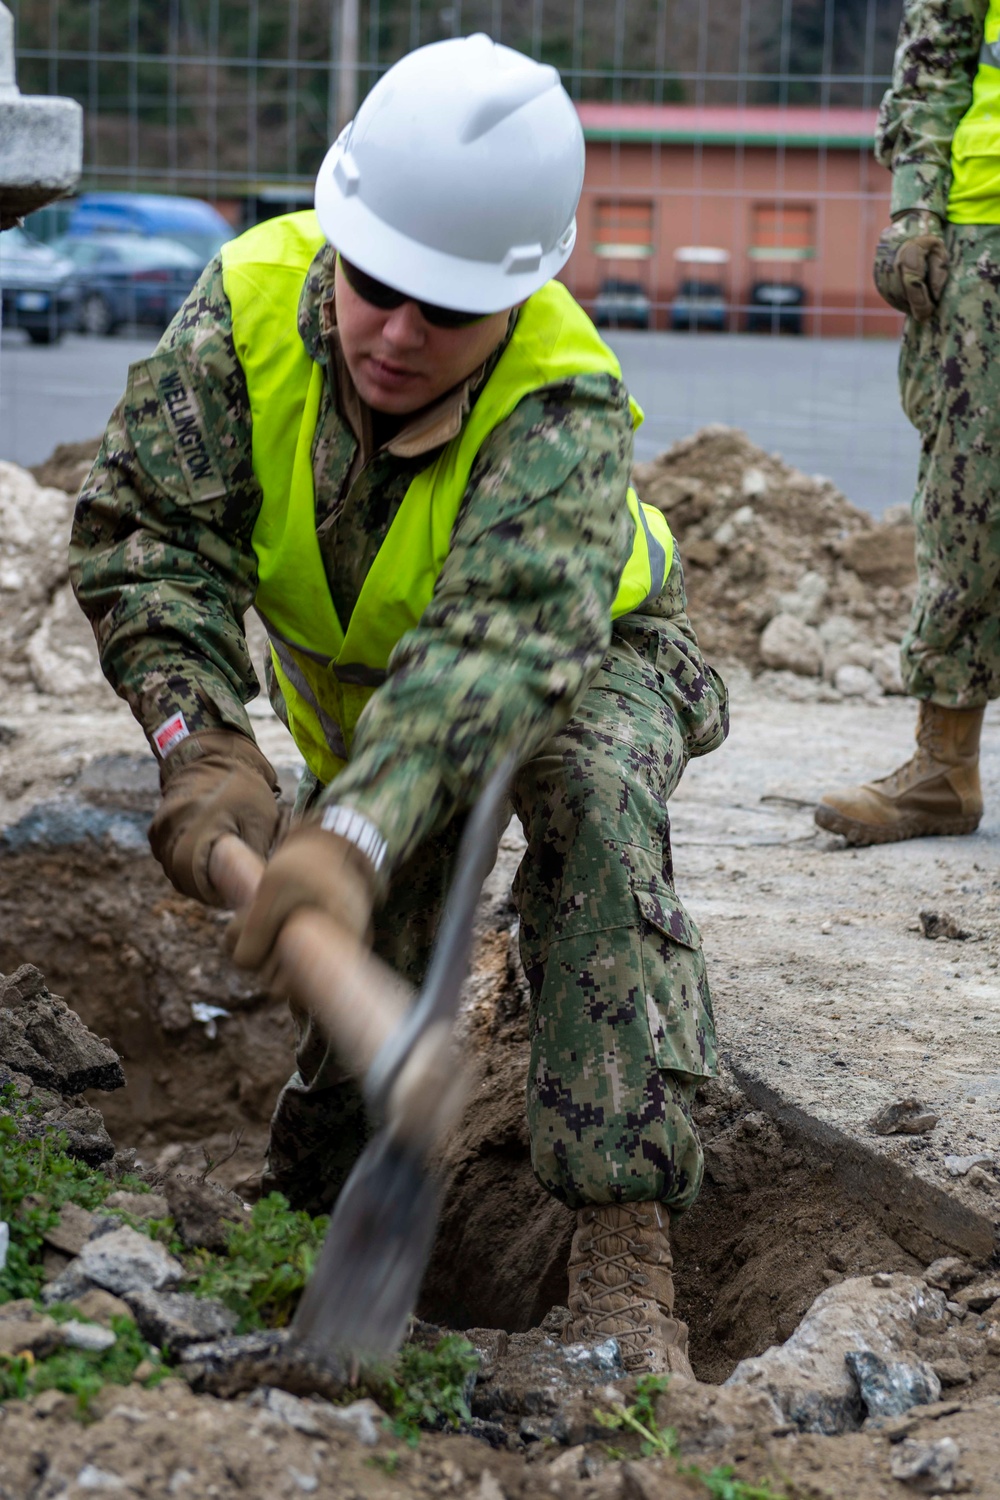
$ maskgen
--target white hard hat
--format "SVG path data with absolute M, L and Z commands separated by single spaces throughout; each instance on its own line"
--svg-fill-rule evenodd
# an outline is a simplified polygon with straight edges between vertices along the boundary
M 584 147 L 580 121 L 556 71 L 479 34 L 424 46 L 401 59 L 377 83 L 325 157 L 317 178 L 315 204 L 322 230 L 345 258 L 373 277 L 414 298 L 461 311 L 490 313 L 512 306 L 543 286 L 568 260 L 576 239 L 575 213 L 583 183 Z

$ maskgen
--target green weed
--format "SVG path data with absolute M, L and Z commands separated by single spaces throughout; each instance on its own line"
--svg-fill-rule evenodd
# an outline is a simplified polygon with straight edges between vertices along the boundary
M 19 1108 L 10 1086 L 0 1091 L 0 1212 L 10 1227 L 10 1243 L 5 1267 L 0 1273 L 0 1303 L 25 1297 L 37 1298 L 43 1281 L 41 1263 L 44 1235 L 55 1224 L 61 1205 L 71 1200 L 86 1209 L 98 1209 L 109 1194 L 124 1185 L 68 1155 L 66 1135 L 58 1130 L 43 1130 L 38 1134 L 21 1134 L 19 1123 L 29 1113 Z M 149 1190 L 137 1179 L 129 1190 Z
M 293 1212 L 283 1195 L 274 1192 L 254 1205 L 248 1224 L 235 1224 L 229 1232 L 226 1258 L 200 1256 L 201 1273 L 191 1289 L 196 1295 L 218 1299 L 240 1316 L 239 1331 L 285 1326 L 290 1320 L 301 1293 L 307 1283 L 322 1244 L 328 1221 L 325 1216 L 314 1218 L 303 1212 Z
M 76 1397 L 76 1415 L 82 1419 L 89 1417 L 93 1400 L 105 1384 L 130 1385 L 137 1366 L 144 1360 L 156 1361 L 159 1355 L 142 1339 L 132 1319 L 117 1317 L 110 1321 L 118 1341 L 110 1349 L 99 1352 L 64 1348 L 37 1362 L 30 1355 L 0 1356 L 0 1401 L 11 1399 L 27 1399 L 49 1389 L 59 1390 Z M 162 1365 L 155 1374 L 160 1379 L 168 1371 Z
M 667 1457 L 676 1461 L 678 1457 L 678 1441 L 675 1429 L 659 1425 L 655 1410 L 657 1398 L 668 1388 L 669 1376 L 645 1375 L 638 1378 L 635 1399 L 632 1404 L 609 1411 L 596 1409 L 594 1416 L 599 1425 L 607 1429 L 633 1433 L 641 1439 L 640 1453 L 642 1457 Z M 678 1475 L 694 1479 L 703 1486 L 711 1500 L 783 1500 L 767 1486 L 760 1486 L 735 1478 L 731 1466 L 719 1466 L 708 1472 L 695 1465 L 676 1464 Z M 609 1458 L 619 1460 L 628 1456 L 619 1449 L 607 1448 Z
M 412 1447 L 416 1446 L 422 1428 L 456 1428 L 472 1419 L 465 1394 L 471 1378 L 478 1367 L 479 1357 L 471 1344 L 460 1335 L 445 1335 L 432 1350 L 413 1344 L 404 1346 L 391 1370 L 378 1385 L 377 1396 L 389 1414 L 392 1433 Z

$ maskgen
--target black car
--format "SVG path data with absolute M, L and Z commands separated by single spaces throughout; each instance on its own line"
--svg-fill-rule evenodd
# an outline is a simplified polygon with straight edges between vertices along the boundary
M 803 309 L 805 302 L 805 289 L 799 285 L 786 282 L 762 281 L 754 284 L 751 289 L 747 319 L 747 332 L 754 332 L 802 334 L 803 329 Z
M 150 324 L 165 329 L 194 285 L 204 265 L 201 255 L 188 247 L 168 238 L 109 233 L 69 234 L 55 240 L 54 247 L 74 263 L 80 287 L 80 325 L 83 332 L 94 335 L 108 335 L 124 323 Z
M 24 329 L 34 344 L 49 344 L 57 342 L 64 332 L 76 329 L 79 313 L 79 287 L 73 262 L 35 239 L 16 225 L 0 234 L 0 282 L 3 327 Z
M 649 295 L 640 283 L 611 278 L 601 283 L 594 306 L 594 322 L 598 327 L 631 328 L 646 329 L 650 327 L 652 307 Z

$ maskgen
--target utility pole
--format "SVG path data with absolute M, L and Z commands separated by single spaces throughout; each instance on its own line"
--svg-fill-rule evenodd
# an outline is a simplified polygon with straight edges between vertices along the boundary
M 341 0 L 340 15 L 340 30 L 336 129 L 338 134 L 349 121 L 353 119 L 357 109 L 358 77 L 359 0 Z

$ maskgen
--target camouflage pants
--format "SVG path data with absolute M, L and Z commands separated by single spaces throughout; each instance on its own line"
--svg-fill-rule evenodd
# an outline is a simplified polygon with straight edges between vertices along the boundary
M 683 612 L 669 617 L 631 616 L 616 625 L 612 647 L 574 717 L 517 775 L 511 796 L 529 844 L 513 887 L 520 918 L 521 955 L 531 992 L 531 1046 L 527 1102 L 533 1166 L 541 1185 L 572 1207 L 591 1202 L 659 1199 L 678 1210 L 692 1203 L 700 1186 L 704 1163 L 689 1109 L 697 1080 L 715 1073 L 714 1023 L 699 934 L 674 891 L 666 804 L 690 755 L 705 753 L 723 740 L 727 728 L 725 690 L 700 656 Z M 316 1212 L 328 1208 L 368 1134 L 361 1098 L 314 1027 L 301 1015 L 297 1067 L 274 1112 L 265 1187 L 283 1190 L 293 1203 Z M 426 966 L 460 831 L 451 825 L 426 842 L 397 876 L 377 921 L 375 947 L 384 960 L 418 984 Z M 679 567 L 670 580 L 683 600 Z
M 921 433 L 922 447 L 913 511 L 917 535 L 918 590 L 909 628 L 902 644 L 903 681 L 910 695 L 953 707 L 977 707 L 1000 695 L 1000 322 L 1000 225 L 948 225 L 950 272 L 938 311 L 926 325 L 908 318 L 900 358 L 900 387 L 904 412 Z

